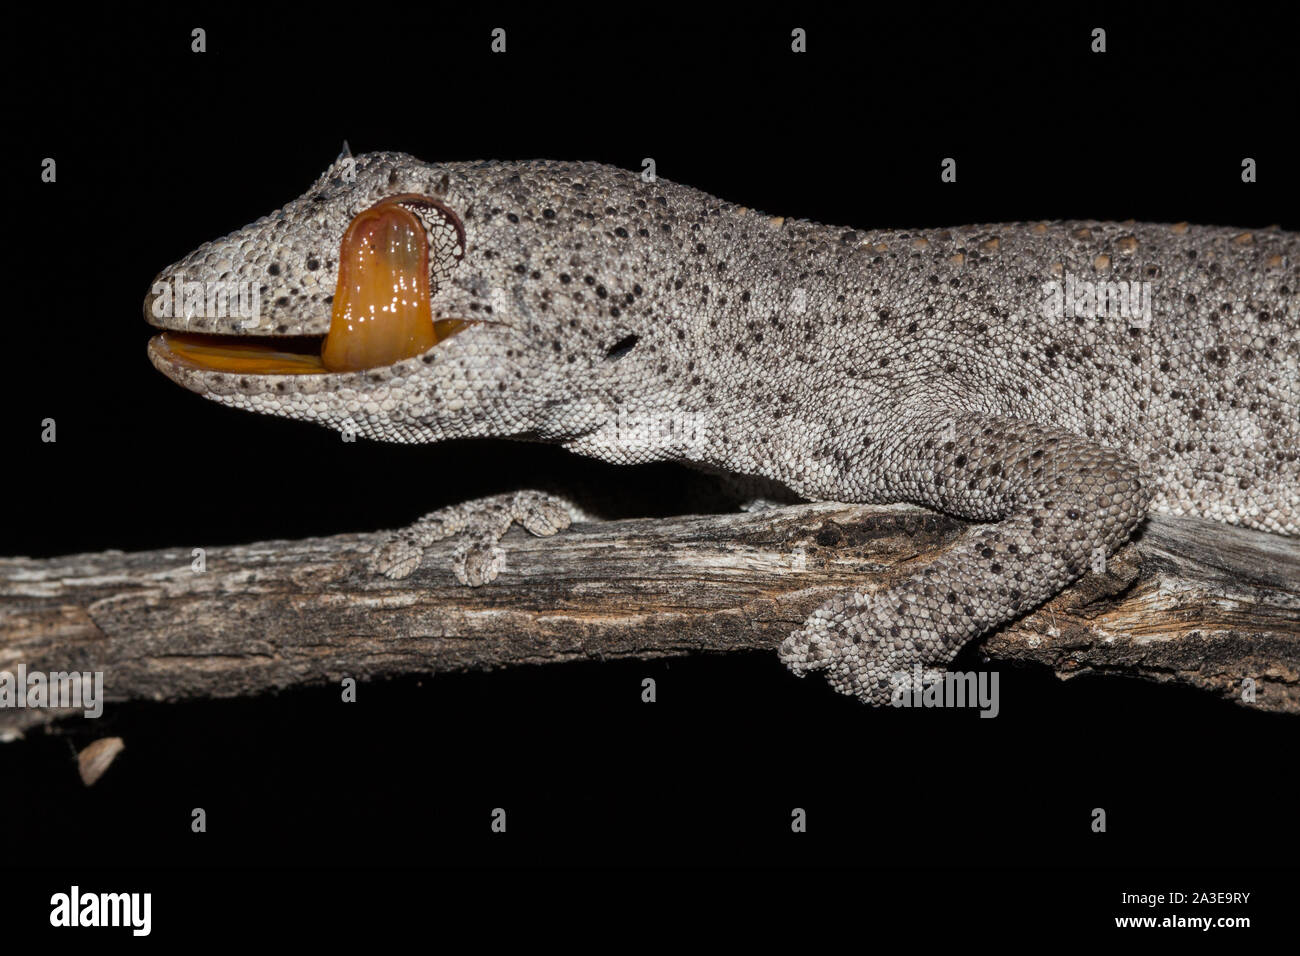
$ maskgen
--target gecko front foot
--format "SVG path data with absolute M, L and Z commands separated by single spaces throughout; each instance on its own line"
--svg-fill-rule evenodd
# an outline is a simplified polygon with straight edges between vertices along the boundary
M 418 567 L 425 550 L 434 543 L 457 535 L 463 539 L 453 554 L 452 571 L 462 584 L 479 586 L 495 579 L 504 567 L 506 555 L 499 543 L 512 524 L 517 523 L 536 536 L 548 536 L 566 528 L 582 512 L 566 499 L 540 491 L 521 491 L 487 497 L 436 510 L 394 534 L 372 551 L 368 559 L 369 569 L 393 579 L 406 578 Z
M 798 677 L 820 670 L 834 690 L 877 706 L 890 703 L 900 682 L 910 680 L 917 663 L 928 669 L 944 667 L 952 660 L 966 635 L 945 636 L 942 629 L 912 616 L 900 617 L 899 610 L 912 606 L 906 591 L 883 590 L 873 593 L 848 592 L 831 599 L 808 618 L 801 630 L 792 633 L 780 646 L 780 658 Z

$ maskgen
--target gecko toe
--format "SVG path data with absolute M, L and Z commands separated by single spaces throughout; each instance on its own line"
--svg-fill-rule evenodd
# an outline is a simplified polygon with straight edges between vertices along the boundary
M 531 534 L 541 537 L 550 536 L 568 528 L 571 522 L 571 515 L 562 503 L 551 498 L 525 503 L 520 509 L 518 521 Z
M 477 587 L 494 581 L 506 566 L 506 551 L 491 541 L 469 541 L 457 547 L 453 555 L 452 570 L 459 582 L 472 587 Z
M 801 677 L 805 676 L 809 673 L 824 669 L 832 663 L 833 655 L 830 649 L 832 642 L 829 626 L 825 619 L 815 616 L 800 630 L 791 633 L 780 646 L 779 651 L 780 658 L 792 672 Z
M 400 536 L 394 536 L 373 550 L 366 560 L 366 567 L 373 573 L 381 574 L 392 580 L 401 580 L 411 575 L 420 564 L 424 549 L 406 540 Z

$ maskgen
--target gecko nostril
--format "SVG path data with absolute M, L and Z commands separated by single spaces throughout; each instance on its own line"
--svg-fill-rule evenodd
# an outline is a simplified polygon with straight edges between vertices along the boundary
M 630 334 L 617 342 L 606 351 L 606 361 L 614 361 L 624 356 L 636 345 L 639 340 L 638 336 L 634 334 Z

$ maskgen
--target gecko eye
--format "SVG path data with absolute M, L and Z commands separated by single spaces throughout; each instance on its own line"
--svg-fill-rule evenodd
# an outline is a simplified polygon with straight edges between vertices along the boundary
M 464 227 L 459 217 L 441 201 L 421 194 L 400 194 L 385 199 L 379 205 L 395 203 L 410 211 L 419 221 L 427 236 L 432 282 L 435 290 L 448 279 L 465 254 L 466 246 Z
M 459 219 L 441 203 L 424 196 L 406 194 L 391 197 L 357 215 L 348 226 L 340 246 L 339 271 L 333 304 L 331 326 L 320 355 L 326 371 L 355 371 L 387 365 L 422 354 L 440 340 L 432 317 L 431 292 L 448 277 L 465 252 L 464 231 Z

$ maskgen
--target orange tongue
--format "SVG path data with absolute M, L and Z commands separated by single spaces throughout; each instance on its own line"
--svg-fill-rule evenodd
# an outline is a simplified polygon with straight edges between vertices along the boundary
M 425 352 L 436 343 L 430 300 L 427 238 L 421 225 L 412 212 L 397 204 L 387 202 L 360 213 L 350 224 L 341 242 L 338 281 L 333 303 L 331 328 L 320 353 L 324 368 L 331 372 L 356 371 L 390 364 Z

